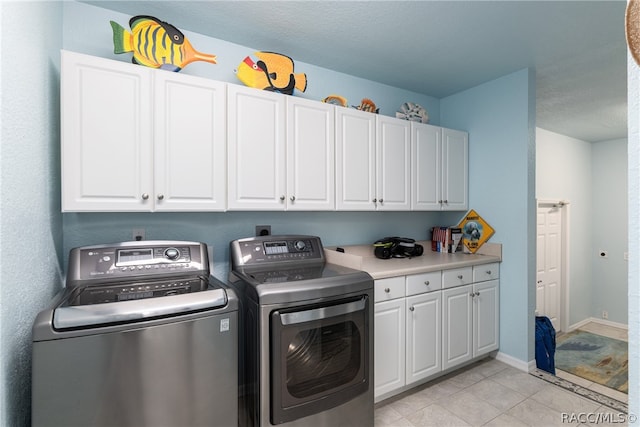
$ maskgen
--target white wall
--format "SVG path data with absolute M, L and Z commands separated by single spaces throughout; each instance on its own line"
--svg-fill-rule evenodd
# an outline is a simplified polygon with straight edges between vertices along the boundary
M 570 283 L 570 309 L 569 326 L 592 316 L 592 289 L 591 266 L 592 256 L 592 217 L 591 164 L 592 160 L 590 143 L 575 139 L 537 128 L 536 135 L 536 199 L 556 199 L 569 201 L 571 214 L 569 243 L 570 249 L 569 271 Z
M 601 318 L 603 311 L 607 311 L 610 321 L 627 325 L 627 262 L 622 258 L 627 250 L 627 139 L 590 143 L 537 128 L 536 197 L 540 199 L 566 200 L 570 202 L 570 214 L 569 307 L 570 311 L 569 326 L 591 317 Z M 598 257 L 600 250 L 608 251 L 608 258 Z
M 47 305 L 61 285 L 59 264 L 62 241 L 62 233 L 59 197 L 59 75 L 59 50 L 61 46 L 62 8 L 59 2 L 4 2 L 0 3 L 0 82 L 1 86 L 0 139 L 0 223 L 1 227 L 0 252 L 0 359 L 2 365 L 0 371 L 0 426 L 25 426 L 30 424 L 31 328 L 36 314 Z

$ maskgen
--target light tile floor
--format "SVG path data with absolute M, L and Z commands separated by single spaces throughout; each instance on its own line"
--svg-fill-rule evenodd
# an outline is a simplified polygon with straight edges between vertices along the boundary
M 400 427 L 437 426 L 522 426 L 588 425 L 600 417 L 598 425 L 609 425 L 603 421 L 612 420 L 611 425 L 620 425 L 624 414 L 509 366 L 501 362 L 489 358 L 377 404 L 375 412 L 375 427 L 396 426 Z

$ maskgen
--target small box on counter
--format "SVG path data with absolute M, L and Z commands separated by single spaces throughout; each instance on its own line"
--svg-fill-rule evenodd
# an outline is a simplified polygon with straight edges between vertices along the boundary
M 432 232 L 431 247 L 432 251 L 447 253 L 452 253 L 461 252 L 462 229 L 458 227 L 433 227 L 431 231 Z

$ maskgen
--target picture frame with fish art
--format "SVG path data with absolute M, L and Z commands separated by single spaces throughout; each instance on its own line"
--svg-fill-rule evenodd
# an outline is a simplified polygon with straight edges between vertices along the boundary
M 295 89 L 305 93 L 307 86 L 307 77 L 305 73 L 294 73 L 294 61 L 289 57 L 285 55 L 273 52 L 258 51 L 244 58 L 243 60 L 234 71 L 238 79 L 244 84 L 249 87 L 270 91 L 278 92 L 283 94 L 292 95 Z
M 168 23 L 147 15 L 136 15 L 129 20 L 130 32 L 116 22 L 110 21 L 113 33 L 114 54 L 133 52 L 132 63 L 175 72 L 179 71 L 187 65 L 195 61 L 203 61 L 216 64 L 216 56 L 199 52 L 195 50 L 189 41 L 179 29 Z

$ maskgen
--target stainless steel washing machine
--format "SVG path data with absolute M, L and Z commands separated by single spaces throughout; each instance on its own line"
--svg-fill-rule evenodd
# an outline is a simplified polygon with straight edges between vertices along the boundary
M 373 279 L 367 273 L 326 263 L 320 237 L 293 235 L 256 237 L 233 241 L 230 248 L 232 267 L 229 281 L 242 301 L 243 319 L 241 346 L 242 364 L 240 425 L 251 426 L 285 425 L 290 426 L 372 426 L 374 414 L 373 379 Z
M 207 246 L 203 243 L 179 241 L 142 241 L 75 248 L 70 254 L 65 288 L 49 308 L 39 313 L 33 327 L 32 426 L 236 426 L 238 417 L 238 300 L 235 293 L 210 276 Z

